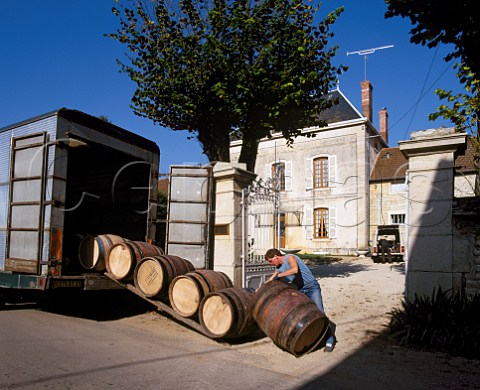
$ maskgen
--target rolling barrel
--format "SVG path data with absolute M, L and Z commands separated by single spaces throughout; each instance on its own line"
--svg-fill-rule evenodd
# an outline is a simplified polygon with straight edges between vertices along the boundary
M 86 269 L 92 269 L 103 273 L 106 269 L 106 263 L 110 250 L 116 244 L 127 240 L 117 235 L 109 234 L 104 234 L 102 235 L 86 235 L 81 239 L 78 250 L 78 256 L 80 264 Z
M 210 293 L 203 298 L 200 305 L 199 314 L 200 322 L 212 338 L 234 338 L 246 335 L 258 329 L 257 325 L 253 317 L 253 306 L 254 294 L 243 288 L 233 288 L 233 287 Z
M 314 349 L 322 340 L 326 334 L 328 328 L 329 320 L 320 310 L 306 295 L 279 281 L 271 281 L 261 286 L 255 293 L 253 315 L 260 329 L 280 347 L 296 356 L 300 356 Z
M 191 317 L 197 315 L 200 304 L 203 297 L 212 292 L 218 291 L 226 288 L 230 288 L 234 285 L 227 275 L 221 272 L 210 270 L 197 270 L 177 277 L 173 280 L 169 287 L 169 298 L 172 308 L 180 315 L 184 317 Z
M 163 251 L 160 247 L 140 241 L 127 241 L 114 245 L 111 249 L 106 264 L 107 271 L 111 274 L 111 276 L 117 280 L 126 281 L 132 280 L 135 268 L 138 262 L 145 257 L 163 255 Z
M 134 275 L 134 282 L 136 287 L 147 297 L 155 299 L 163 299 L 168 297 L 168 289 L 170 284 L 175 277 L 182 275 L 195 270 L 195 268 L 191 262 L 178 256 L 170 255 L 155 256 L 145 257 L 138 262 L 135 268 Z

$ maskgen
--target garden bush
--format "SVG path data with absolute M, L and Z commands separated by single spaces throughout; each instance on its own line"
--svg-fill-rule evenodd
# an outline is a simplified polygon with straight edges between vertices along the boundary
M 390 311 L 391 317 L 388 327 L 388 332 L 399 345 L 419 349 L 445 352 L 453 355 L 471 358 L 480 359 L 480 294 L 468 297 L 439 289 L 433 292 L 432 297 L 415 295 L 414 299 L 404 299 L 401 308 Z

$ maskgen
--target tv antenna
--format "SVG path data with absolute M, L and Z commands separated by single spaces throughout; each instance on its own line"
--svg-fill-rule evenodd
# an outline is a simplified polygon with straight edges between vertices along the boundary
M 361 50 L 350 52 L 347 51 L 347 56 L 350 55 L 354 54 L 363 55 L 364 57 L 364 80 L 366 80 L 367 59 L 367 55 L 373 54 L 374 53 L 378 50 L 391 48 L 395 46 L 393 45 L 388 45 L 384 46 Z

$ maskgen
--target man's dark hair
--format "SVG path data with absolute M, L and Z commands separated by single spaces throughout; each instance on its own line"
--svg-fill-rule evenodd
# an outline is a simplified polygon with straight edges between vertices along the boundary
M 265 259 L 268 260 L 274 257 L 275 256 L 283 256 L 282 252 L 279 250 L 275 248 L 272 248 L 268 250 L 267 251 L 265 254 Z

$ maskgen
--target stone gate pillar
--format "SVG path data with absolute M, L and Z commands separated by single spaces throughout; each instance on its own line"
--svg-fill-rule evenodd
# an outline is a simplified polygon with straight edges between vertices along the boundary
M 455 159 L 457 152 L 466 144 L 466 134 L 455 134 L 452 129 L 436 129 L 412 133 L 411 140 L 399 142 L 399 147 L 408 159 L 408 169 L 407 173 L 408 183 L 407 216 L 407 242 L 408 260 L 406 270 L 406 294 L 407 298 L 413 298 L 415 294 L 431 296 L 433 291 L 441 287 L 443 291 L 455 288 L 460 283 L 461 273 L 456 270 L 453 261 L 453 243 L 452 204 L 454 191 Z
M 214 193 L 214 207 L 215 212 L 214 217 L 214 239 L 213 268 L 214 270 L 223 272 L 229 276 L 234 283 L 234 287 L 242 287 L 242 217 L 242 207 L 241 203 L 242 199 L 242 190 L 250 185 L 257 175 L 247 171 L 245 164 L 217 162 L 213 168 L 214 184 L 215 188 Z

